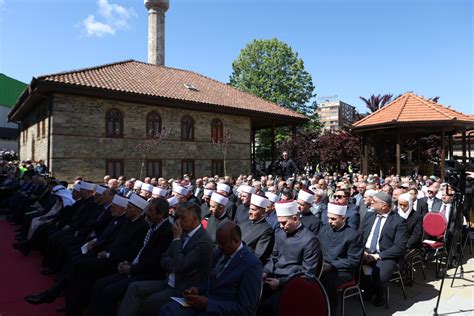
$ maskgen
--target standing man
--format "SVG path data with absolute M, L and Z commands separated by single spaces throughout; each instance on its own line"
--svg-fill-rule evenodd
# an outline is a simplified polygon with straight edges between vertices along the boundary
M 296 164 L 293 160 L 289 158 L 287 150 L 282 153 L 282 159 L 279 163 L 279 167 L 281 171 L 281 176 L 282 176 L 284 180 L 286 180 L 294 175 L 298 173 L 298 168 Z
M 407 240 L 406 225 L 406 221 L 396 213 L 391 211 L 392 197 L 388 194 L 384 192 L 379 192 L 373 196 L 373 202 L 372 206 L 376 212 L 371 213 L 367 213 L 361 226 L 361 232 L 365 249 L 364 254 L 364 264 L 370 267 L 366 271 L 367 276 L 361 285 L 365 291 L 365 295 L 370 298 L 374 293 L 376 297 L 374 303 L 377 306 L 383 306 L 386 301 L 386 289 L 390 281 L 392 274 L 396 271 L 398 261 L 404 256 Z

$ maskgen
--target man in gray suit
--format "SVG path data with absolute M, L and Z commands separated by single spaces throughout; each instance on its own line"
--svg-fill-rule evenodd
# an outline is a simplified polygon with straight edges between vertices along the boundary
M 173 225 L 173 234 L 174 238 L 166 252 L 162 256 L 161 262 L 163 269 L 169 273 L 165 280 L 155 281 L 143 281 L 131 283 L 120 306 L 118 315 L 122 316 L 139 315 L 156 315 L 161 306 L 169 302 L 171 296 L 180 296 L 184 290 L 194 285 L 207 280 L 211 266 L 213 243 L 209 235 L 200 224 L 200 207 L 193 203 L 185 203 L 180 206 L 176 213 L 176 219 Z

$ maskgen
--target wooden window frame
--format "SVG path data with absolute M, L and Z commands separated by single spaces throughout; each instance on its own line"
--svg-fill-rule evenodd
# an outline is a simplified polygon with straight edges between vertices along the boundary
M 105 162 L 105 174 L 107 174 L 115 178 L 119 177 L 119 176 L 124 174 L 124 159 L 106 159 Z M 116 163 L 120 163 L 119 164 L 120 171 L 115 174 L 116 170 Z M 113 172 L 110 173 L 109 170 L 109 164 L 113 164 Z
M 221 120 L 216 118 L 217 119 L 213 119 L 211 123 L 211 140 L 215 142 L 216 142 L 222 139 L 223 137 L 223 124 Z
M 111 108 L 106 111 L 105 118 L 105 136 L 108 138 L 123 138 L 124 132 L 124 117 L 122 111 L 116 108 Z M 111 122 L 110 123 L 109 118 L 112 114 L 117 114 L 120 121 L 116 123 L 115 122 Z M 116 133 L 117 128 L 115 125 L 111 127 L 115 127 L 112 133 L 109 133 L 110 126 L 109 124 L 116 124 L 120 125 L 118 126 L 119 131 L 117 132 Z
M 184 141 L 194 141 L 195 133 L 194 131 L 195 123 L 194 119 L 190 116 L 188 115 L 186 115 L 182 117 L 181 122 L 181 140 Z M 188 134 L 186 130 L 185 132 L 185 128 L 184 124 L 186 119 L 188 119 L 192 126 L 191 125 L 192 128 L 190 137 L 187 136 L 190 136 L 186 134 Z
M 147 114 L 146 121 L 146 133 L 147 137 L 154 137 L 158 136 L 161 132 L 162 128 L 162 122 L 161 117 L 157 111 L 152 111 Z M 157 122 L 159 126 L 158 131 L 155 131 L 153 127 Z
M 225 176 L 224 171 L 224 160 L 222 159 L 214 159 L 212 160 L 211 161 L 211 176 L 218 175 L 221 177 Z M 218 167 L 216 168 L 221 170 L 217 170 L 215 169 L 216 165 Z
M 193 159 L 185 159 L 181 160 L 181 176 L 184 176 L 182 175 L 187 174 L 191 176 L 191 178 L 194 178 L 195 176 L 195 160 Z M 184 170 L 184 168 L 183 168 L 185 164 L 189 164 L 190 162 L 192 165 L 192 173 L 189 172 L 189 170 Z
M 146 176 L 151 177 L 155 177 L 157 178 L 162 177 L 162 160 L 160 159 L 146 159 L 145 164 L 146 172 Z M 149 167 L 149 163 L 158 163 L 159 165 L 159 170 L 151 170 L 150 172 Z M 153 168 L 154 169 L 154 165 Z

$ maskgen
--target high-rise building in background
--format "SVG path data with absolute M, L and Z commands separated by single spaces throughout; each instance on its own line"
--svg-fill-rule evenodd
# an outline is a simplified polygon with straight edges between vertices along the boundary
M 356 119 L 356 111 L 355 107 L 341 101 L 324 101 L 326 102 L 319 103 L 317 108 L 317 112 L 320 118 L 320 120 L 324 125 L 323 129 L 325 130 L 336 131 L 341 129 L 345 126 L 350 126 Z

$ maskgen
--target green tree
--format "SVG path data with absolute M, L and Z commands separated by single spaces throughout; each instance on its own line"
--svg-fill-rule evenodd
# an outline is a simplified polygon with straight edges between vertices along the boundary
M 275 38 L 268 40 L 254 40 L 241 50 L 239 55 L 232 65 L 233 71 L 230 77 L 230 84 L 239 89 L 280 105 L 307 115 L 314 116 L 314 105 L 310 103 L 314 88 L 311 75 L 305 70 L 303 61 L 289 46 Z M 270 130 L 261 130 L 256 133 L 258 145 L 256 155 L 259 161 L 270 160 L 271 134 Z M 290 128 L 277 128 L 275 142 L 280 143 L 289 139 L 291 132 Z M 307 126 L 319 126 L 316 122 Z

